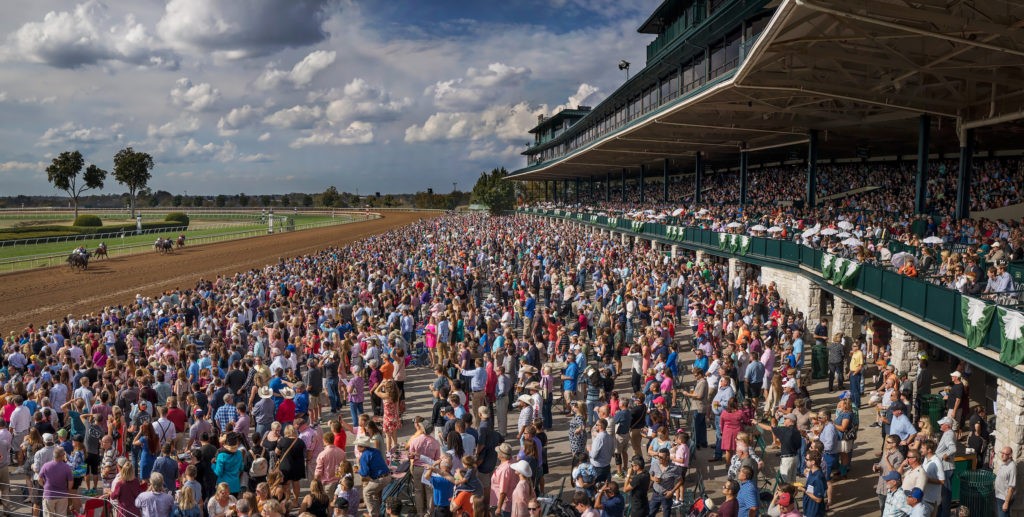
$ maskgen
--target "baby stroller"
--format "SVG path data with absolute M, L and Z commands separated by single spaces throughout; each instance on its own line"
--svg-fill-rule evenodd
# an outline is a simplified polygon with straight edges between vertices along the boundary
M 421 341 L 414 346 L 414 347 L 411 353 L 410 366 L 420 367 L 429 366 L 430 364 L 429 352 Z
M 401 502 L 404 507 L 414 508 L 414 501 L 412 491 L 411 468 L 411 460 L 407 459 L 398 464 L 397 468 L 393 470 L 391 481 L 387 484 L 382 492 L 382 503 L 380 513 L 381 517 L 386 516 L 386 511 L 389 501 L 397 500 Z

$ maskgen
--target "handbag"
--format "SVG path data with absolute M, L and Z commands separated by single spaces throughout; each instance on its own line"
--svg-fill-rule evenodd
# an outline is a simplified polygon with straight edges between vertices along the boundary
M 295 443 L 299 441 L 299 437 L 295 439 L 293 439 L 292 443 L 286 448 L 284 453 L 279 457 L 277 463 L 272 470 L 280 472 L 280 467 L 284 460 L 287 456 L 291 449 L 294 447 Z
M 839 452 L 845 454 L 852 452 L 853 446 L 853 441 L 849 439 L 842 439 L 839 443 Z

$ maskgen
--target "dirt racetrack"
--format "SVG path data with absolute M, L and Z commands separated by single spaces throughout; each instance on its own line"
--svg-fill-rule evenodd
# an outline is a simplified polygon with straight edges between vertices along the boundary
M 30 323 L 37 325 L 71 314 L 76 316 L 99 311 L 105 306 L 130 303 L 137 293 L 151 297 L 168 288 L 191 288 L 200 277 L 209 278 L 251 269 L 275 262 L 280 258 L 305 254 L 324 247 L 346 244 L 367 236 L 383 232 L 391 228 L 433 216 L 428 213 L 399 212 L 386 214 L 379 219 L 311 230 L 197 246 L 190 246 L 166 256 L 150 252 L 91 262 L 86 272 L 71 271 L 66 265 L 0 276 L 0 331 L 5 336 L 12 331 L 20 332 Z

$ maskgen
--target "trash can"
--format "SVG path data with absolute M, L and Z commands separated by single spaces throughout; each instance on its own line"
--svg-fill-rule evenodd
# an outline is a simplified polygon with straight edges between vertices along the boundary
M 966 472 L 976 469 L 976 454 L 970 454 L 968 455 L 954 457 L 954 471 L 951 482 L 951 501 L 956 502 L 960 501 L 961 487 L 960 478 L 960 474 Z
M 812 357 L 811 366 L 812 370 L 811 374 L 813 379 L 826 379 L 828 376 L 828 353 L 827 346 L 823 344 L 812 345 Z
M 921 416 L 927 415 L 929 418 L 934 429 L 939 429 L 938 422 L 945 414 L 945 401 L 940 394 L 929 394 L 921 397 Z
M 965 506 L 969 509 L 972 516 L 987 516 L 994 515 L 994 486 L 995 476 L 991 471 L 983 470 L 973 470 L 959 473 L 960 487 L 959 501 L 961 506 Z

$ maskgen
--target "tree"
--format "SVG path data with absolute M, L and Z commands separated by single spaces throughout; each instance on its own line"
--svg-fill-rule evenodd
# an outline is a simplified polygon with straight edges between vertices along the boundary
M 302 205 L 305 207 L 309 207 L 313 205 L 314 201 L 314 200 L 312 196 L 308 194 L 304 194 L 302 200 Z
M 202 207 L 204 203 L 204 198 L 201 196 L 194 196 L 192 200 L 192 205 L 195 207 Z
M 482 172 L 472 191 L 473 201 L 487 206 L 492 214 L 496 214 L 514 209 L 516 199 L 514 182 L 507 178 L 508 174 L 507 170 L 503 167 L 492 169 L 490 173 Z
M 321 196 L 321 204 L 326 207 L 333 207 L 339 202 L 340 198 L 339 194 L 335 186 L 330 186 L 325 190 Z
M 260 201 L 262 206 L 266 207 L 271 205 L 273 200 L 271 196 L 267 195 L 263 195 L 260 197 Z
M 49 182 L 57 189 L 66 192 L 74 207 L 74 215 L 77 220 L 79 209 L 79 199 L 82 193 L 88 190 L 99 189 L 103 188 L 107 172 L 94 165 L 89 165 L 79 183 L 79 176 L 84 166 L 84 160 L 80 152 L 76 150 L 72 152 L 65 151 L 53 159 L 51 165 L 46 168 Z
M 215 201 L 215 205 L 218 207 L 225 207 L 226 205 L 227 200 L 227 196 L 222 194 L 216 196 Z
M 179 194 L 180 195 L 175 195 L 172 200 L 172 205 L 175 207 L 179 207 L 183 205 L 184 200 L 183 196 Z
M 152 176 L 151 171 L 154 166 L 153 158 L 147 153 L 133 151 L 133 147 L 128 147 L 119 151 L 114 158 L 114 177 L 116 181 L 127 187 L 131 205 L 131 217 L 135 218 L 136 193 L 145 188 Z
M 249 203 L 250 199 L 250 197 L 244 193 L 240 193 L 238 196 L 238 202 L 239 206 L 243 207 L 247 207 Z
M 281 205 L 284 206 L 290 206 L 290 195 L 287 194 L 282 196 L 281 201 Z

